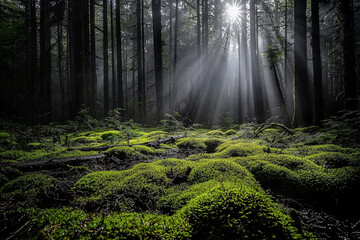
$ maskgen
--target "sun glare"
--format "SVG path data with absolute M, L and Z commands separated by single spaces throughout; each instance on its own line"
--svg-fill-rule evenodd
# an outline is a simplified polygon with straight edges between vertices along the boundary
M 226 7 L 226 15 L 230 23 L 234 23 L 238 21 L 240 18 L 240 7 L 236 4 L 227 4 Z

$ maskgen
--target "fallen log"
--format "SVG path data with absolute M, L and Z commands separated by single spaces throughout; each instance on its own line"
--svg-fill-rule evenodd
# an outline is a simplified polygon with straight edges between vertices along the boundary
M 75 148 L 68 148 L 68 150 L 73 151 L 73 150 L 86 151 L 104 151 L 111 148 L 115 147 L 128 146 L 133 147 L 131 146 L 144 145 L 153 147 L 157 147 L 161 144 L 167 143 L 170 142 L 174 142 L 179 139 L 186 137 L 186 135 L 184 134 L 182 135 L 172 136 L 155 141 L 143 143 L 135 144 L 131 144 L 127 145 L 121 144 L 112 145 L 95 147 L 91 147 Z
M 51 169 L 55 169 L 60 167 L 62 166 L 66 166 L 66 164 L 76 164 L 88 161 L 96 161 L 101 160 L 105 158 L 105 154 L 97 154 L 99 155 L 83 156 L 73 157 L 69 158 L 55 159 L 48 160 L 38 161 L 23 163 L 11 163 L 7 164 L 8 166 L 15 167 L 20 170 L 25 172 L 32 171 L 42 170 L 47 169 L 47 170 Z

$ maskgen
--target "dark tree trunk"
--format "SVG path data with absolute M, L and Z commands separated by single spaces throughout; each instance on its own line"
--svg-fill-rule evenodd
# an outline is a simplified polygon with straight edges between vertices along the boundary
M 96 87 L 97 83 L 96 74 L 96 48 L 95 27 L 95 0 L 90 0 L 90 52 L 90 66 L 91 72 L 90 89 L 91 95 L 90 110 L 93 116 L 96 116 L 96 104 L 97 94 Z
M 146 114 L 146 103 L 144 74 L 143 69 L 143 55 L 142 26 L 142 22 L 141 18 L 142 14 L 142 1 L 144 0 L 137 0 L 136 13 L 136 30 L 137 52 L 137 56 L 138 78 L 138 93 L 139 115 L 139 119 L 142 124 L 145 120 Z
M 83 2 L 83 22 L 82 20 L 83 28 L 83 40 L 82 38 L 84 51 L 83 57 L 84 65 L 84 79 L 82 84 L 84 85 L 85 91 L 85 107 L 89 109 L 91 114 L 94 116 L 96 115 L 91 111 L 91 107 L 93 99 L 92 93 L 91 82 L 91 57 L 90 40 L 89 23 L 90 25 L 89 18 L 89 0 L 82 0 Z
M 51 120 L 52 111 L 51 90 L 51 46 L 50 41 L 51 37 L 50 26 L 50 0 L 41 0 L 40 3 L 40 104 L 41 108 L 40 113 L 40 121 L 43 123 L 49 123 Z
M 241 44 L 242 48 L 241 48 L 243 59 L 243 68 L 241 69 L 245 70 L 241 73 L 245 80 L 246 86 L 246 91 L 244 92 L 244 96 L 242 96 L 242 99 L 248 103 L 247 109 L 247 113 L 244 108 L 243 110 L 244 114 L 244 119 L 246 120 L 250 118 L 245 114 L 250 115 L 249 109 L 250 111 L 251 107 L 249 105 L 249 94 L 251 91 L 249 81 L 249 69 L 248 48 L 248 38 L 247 31 L 248 33 L 247 26 L 247 11 L 246 2 L 247 1 L 243 0 L 241 4 L 241 9 L 243 13 L 243 17 L 241 19 Z
M 262 85 L 259 72 L 259 66 L 258 55 L 257 50 L 258 50 L 256 38 L 256 6 L 257 0 L 250 0 L 250 43 L 251 61 L 252 77 L 253 85 L 254 107 L 255 116 L 257 123 L 261 123 L 265 121 L 264 113 L 264 109 L 263 94 Z
M 36 107 L 37 92 L 37 80 L 38 72 L 37 67 L 38 69 L 37 62 L 37 28 L 36 7 L 36 0 L 31 0 L 31 5 L 30 9 L 31 13 L 30 15 L 31 27 L 31 60 L 30 58 L 31 66 L 31 81 L 29 87 L 29 91 L 30 93 L 29 98 L 29 102 L 31 105 L 30 110 L 31 108 L 31 124 L 35 124 L 37 121 L 37 113 L 38 111 Z
M 343 43 L 344 65 L 344 83 L 345 91 L 346 109 L 351 110 L 356 109 L 357 103 L 357 86 L 356 69 L 355 46 L 354 23 L 354 17 L 353 0 L 341 0 L 341 11 L 343 20 Z
M 61 97 L 61 103 L 62 115 L 62 119 L 60 120 L 64 121 L 65 113 L 65 91 L 64 87 L 63 68 L 62 60 L 63 52 L 63 39 L 62 24 L 62 20 L 63 19 L 59 20 L 57 28 L 57 35 L 58 55 L 58 67 L 59 81 Z
M 152 0 L 153 23 L 154 48 L 155 66 L 155 77 L 156 89 L 157 111 L 157 120 L 160 121 L 163 117 L 164 112 L 163 109 L 163 74 L 162 51 L 162 40 L 161 33 L 162 29 L 161 22 L 161 0 Z
M 312 26 L 312 38 L 313 60 L 313 72 L 314 94 L 314 124 L 320 125 L 321 121 L 323 118 L 323 100 L 322 77 L 322 68 L 321 55 L 320 40 L 319 17 L 319 0 L 311 0 Z
M 122 32 L 121 24 L 121 20 L 120 9 L 121 5 L 120 4 L 120 0 L 116 0 L 116 35 L 117 55 L 117 70 L 118 84 L 117 97 L 118 107 L 122 109 L 124 109 L 124 104 L 123 83 L 123 79 L 122 60 L 122 39 L 121 30 Z
M 208 50 L 209 38 L 209 5 L 208 0 L 205 0 L 204 3 L 204 10 L 203 15 L 204 13 L 204 46 L 205 52 L 206 54 Z
M 168 96 L 169 108 L 169 112 L 171 112 L 173 108 L 173 98 L 172 89 L 173 79 L 172 77 L 173 75 L 171 63 L 172 55 L 172 44 L 173 38 L 172 40 L 173 34 L 173 0 L 170 0 L 170 5 L 169 3 L 170 8 L 170 12 L 169 29 L 169 45 L 168 56 L 170 64 L 169 63 L 168 76 L 168 92 L 169 98 Z
M 104 116 L 107 116 L 109 109 L 109 77 L 108 52 L 108 19 L 107 15 L 108 9 L 108 5 L 107 7 L 108 2 L 107 0 L 103 0 L 103 67 L 104 95 Z
M 197 0 L 196 2 L 197 6 L 196 4 L 197 18 L 197 50 L 198 58 L 200 58 L 201 54 L 201 19 L 200 12 L 201 14 L 200 7 L 200 0 Z
M 307 56 L 306 27 L 306 1 L 300 0 L 295 0 L 294 8 L 295 34 L 294 44 L 295 64 L 295 118 L 296 123 L 301 124 L 310 125 L 312 122 L 312 109 L 310 99 L 309 83 L 308 79 Z
M 115 68 L 115 52 L 114 33 L 114 25 L 113 20 L 114 22 L 113 11 L 114 11 L 113 6 L 113 0 L 110 0 L 110 16 L 111 42 L 111 61 L 112 79 L 112 99 L 113 109 L 117 108 L 118 107 L 117 98 L 117 82 Z
M 174 107 L 174 110 L 176 110 L 177 100 L 177 60 L 178 56 L 177 58 L 178 37 L 178 20 L 179 0 L 176 0 L 175 13 L 175 17 L 174 36 L 174 58 L 173 63 L 174 67 L 173 72 L 173 87 L 172 91 Z
M 85 65 L 84 56 L 85 52 L 84 39 L 84 23 L 83 25 L 84 16 L 83 1 L 73 0 L 71 2 L 71 12 L 72 28 L 71 35 L 72 59 L 71 63 L 72 67 L 71 88 L 71 104 L 72 108 L 71 115 L 72 119 L 75 119 L 77 113 L 81 111 L 85 102 Z

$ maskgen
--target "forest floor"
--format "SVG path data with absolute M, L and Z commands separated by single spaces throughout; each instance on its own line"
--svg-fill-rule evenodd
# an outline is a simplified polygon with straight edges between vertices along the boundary
M 170 118 L 157 127 L 144 127 L 131 122 L 121 122 L 116 117 L 100 122 L 88 117 L 63 125 L 53 125 L 28 127 L 7 121 L 0 121 L 0 236 L 4 239 L 43 238 L 50 239 L 254 239 L 360 239 L 360 111 L 342 113 L 325 121 L 323 127 L 289 128 L 277 123 L 230 125 L 205 129 L 200 124 L 186 125 L 175 118 Z

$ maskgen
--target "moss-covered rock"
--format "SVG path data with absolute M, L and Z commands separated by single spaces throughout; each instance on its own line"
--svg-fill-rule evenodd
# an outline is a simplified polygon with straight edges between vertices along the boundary
M 142 145 L 136 145 L 132 147 L 134 148 L 132 149 L 134 149 L 142 154 L 147 155 L 155 154 L 154 153 L 154 149 L 150 147 Z
M 7 201 L 14 202 L 24 205 L 34 205 L 44 204 L 50 194 L 55 191 L 55 187 L 56 179 L 50 176 L 45 175 L 41 174 L 33 173 L 21 176 L 5 184 L 0 190 L 1 194 L 1 198 Z
M 316 164 L 325 168 L 339 168 L 349 166 L 359 166 L 360 164 L 354 157 L 349 154 L 345 154 L 337 152 L 321 152 L 323 153 L 314 154 L 306 157 L 306 159 Z
M 197 138 L 182 138 L 184 139 L 180 139 L 177 143 L 177 146 L 181 149 L 195 149 L 206 150 L 207 147 L 204 141 L 204 140 Z
M 133 148 L 128 146 L 119 146 L 121 147 L 116 147 L 108 149 L 109 150 L 104 151 L 104 154 L 108 156 L 114 156 L 120 159 L 146 159 L 146 156 Z
M 240 143 L 232 144 L 224 143 L 225 146 L 221 145 L 217 148 L 218 153 L 214 154 L 218 157 L 244 157 L 252 155 L 255 155 L 263 152 L 264 147 L 261 146 L 254 143 L 250 143 L 242 142 Z
M 246 187 L 238 189 L 225 189 L 230 186 L 226 183 L 225 187 L 201 195 L 190 202 L 181 212 L 188 220 L 191 227 L 193 239 L 304 239 L 306 238 L 298 229 L 294 227 L 291 218 L 281 210 L 265 195 Z
M 236 135 L 237 133 L 238 132 L 232 129 L 231 129 L 227 131 L 226 130 L 225 135 L 229 136 L 232 135 Z
M 220 130 L 212 130 L 214 131 L 210 131 L 206 134 L 208 135 L 211 136 L 223 136 L 226 134 Z
M 123 137 L 121 132 L 119 131 L 111 130 L 113 131 L 107 131 L 102 133 L 100 137 L 105 141 L 109 141 L 113 142 L 114 141 L 119 140 Z

